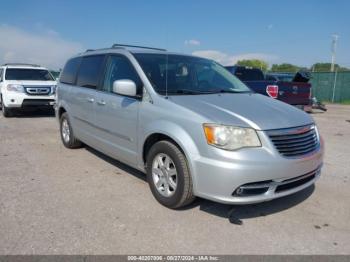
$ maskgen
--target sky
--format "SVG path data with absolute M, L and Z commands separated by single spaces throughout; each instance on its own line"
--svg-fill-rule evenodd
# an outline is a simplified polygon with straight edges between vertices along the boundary
M 344 0 L 243 0 L 219 0 L 215 1 L 199 0 L 158 0 L 100 1 L 76 0 L 72 1 L 60 0 L 12 0 L 2 2 L 0 10 L 0 64 L 4 62 L 25 62 L 38 63 L 53 69 L 61 68 L 69 57 L 86 49 L 109 47 L 114 43 L 141 45 L 166 48 L 167 50 L 211 58 L 225 65 L 231 65 L 242 59 L 263 59 L 270 64 L 286 62 L 302 66 L 310 66 L 317 62 L 330 62 L 332 34 L 339 34 L 336 61 L 340 65 L 350 67 L 350 0 Z

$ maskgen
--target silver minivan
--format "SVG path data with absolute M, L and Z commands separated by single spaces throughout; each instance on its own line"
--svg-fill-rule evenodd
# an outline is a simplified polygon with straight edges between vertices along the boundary
M 296 108 L 282 102 L 255 93 L 219 64 L 211 60 L 182 54 L 171 53 L 161 49 L 119 45 L 114 45 L 111 49 L 89 50 L 68 60 L 60 77 L 57 90 L 57 102 L 56 113 L 59 120 L 62 142 L 68 148 L 76 148 L 85 144 L 146 173 L 150 188 L 155 198 L 162 204 L 171 208 L 177 208 L 191 203 L 196 196 L 223 203 L 234 204 L 246 204 L 266 201 L 291 194 L 310 186 L 319 178 L 323 159 L 323 144 L 314 121 L 309 115 Z

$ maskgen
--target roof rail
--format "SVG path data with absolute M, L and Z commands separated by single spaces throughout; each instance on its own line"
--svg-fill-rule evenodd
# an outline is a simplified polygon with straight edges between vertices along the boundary
M 134 45 L 118 44 L 113 44 L 112 48 L 122 48 L 126 47 L 137 48 L 146 49 L 155 50 L 162 51 L 166 51 L 166 49 L 158 48 L 151 47 L 141 46 Z
M 95 51 L 95 49 L 88 49 L 84 52 L 90 52 Z
M 20 63 L 6 63 L 1 66 L 30 66 L 35 67 L 39 67 L 41 66 L 36 64 Z

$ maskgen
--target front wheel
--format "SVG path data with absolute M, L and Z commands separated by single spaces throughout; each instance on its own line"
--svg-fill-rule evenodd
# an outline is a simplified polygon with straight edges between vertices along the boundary
M 179 148 L 171 142 L 164 140 L 153 145 L 147 156 L 147 179 L 153 195 L 161 204 L 170 208 L 177 208 L 185 206 L 189 204 L 194 200 L 192 180 L 185 156 Z
M 3 116 L 7 118 L 7 117 L 11 117 L 13 114 L 13 112 L 8 107 L 7 108 L 3 102 L 2 95 L 1 97 L 1 107 Z

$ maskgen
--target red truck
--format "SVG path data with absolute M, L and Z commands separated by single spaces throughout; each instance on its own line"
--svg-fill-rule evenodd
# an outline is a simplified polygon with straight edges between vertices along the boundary
M 226 66 L 225 68 L 237 77 L 251 89 L 256 92 L 282 101 L 295 106 L 306 111 L 311 111 L 311 85 L 309 82 L 310 76 L 308 72 L 298 72 L 295 76 L 288 74 L 271 74 L 265 75 L 260 69 L 241 66 Z

